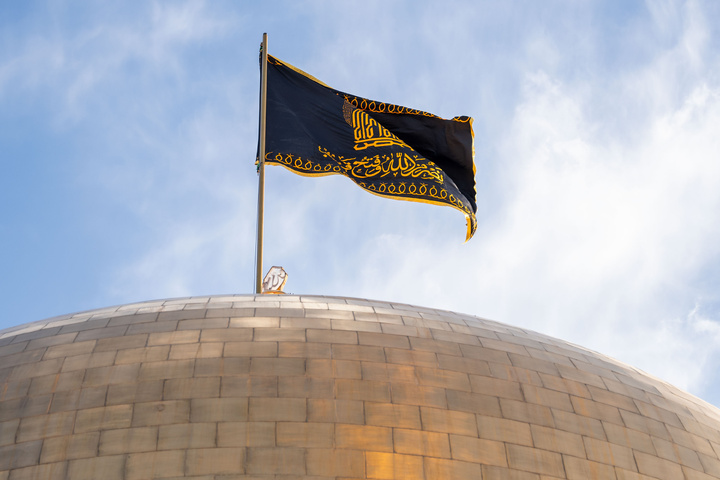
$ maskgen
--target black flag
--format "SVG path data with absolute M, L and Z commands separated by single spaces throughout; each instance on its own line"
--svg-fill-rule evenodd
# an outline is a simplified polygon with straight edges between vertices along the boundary
M 268 55 L 267 76 L 266 163 L 282 165 L 301 175 L 316 176 L 334 174 L 345 175 L 365 190 L 384 197 L 451 206 L 463 212 L 467 220 L 467 241 L 476 231 L 475 175 L 472 121 L 471 117 L 457 117 L 447 120 L 425 112 L 395 105 L 374 101 L 337 91 L 290 65 Z

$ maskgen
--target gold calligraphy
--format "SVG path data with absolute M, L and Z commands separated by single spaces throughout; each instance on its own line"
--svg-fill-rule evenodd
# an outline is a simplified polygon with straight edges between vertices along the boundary
M 398 146 L 410 148 L 406 144 L 365 112 L 359 109 L 353 109 L 351 119 L 355 144 L 354 145 L 354 150 L 363 150 L 372 147 Z
M 433 163 L 421 157 L 414 157 L 404 152 L 397 152 L 375 155 L 371 157 L 347 158 L 333 153 L 323 147 L 319 147 L 319 151 L 322 156 L 331 160 L 342 167 L 346 175 L 354 178 L 363 179 L 393 177 L 401 177 L 411 179 L 429 180 L 439 184 L 445 183 L 442 170 Z

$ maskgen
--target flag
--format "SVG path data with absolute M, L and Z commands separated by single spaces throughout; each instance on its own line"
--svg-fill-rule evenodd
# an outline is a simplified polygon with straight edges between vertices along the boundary
M 339 174 L 346 176 L 366 191 L 385 197 L 454 207 L 465 214 L 467 223 L 466 242 L 476 231 L 475 175 L 472 118 L 463 116 L 448 120 L 422 111 L 367 99 L 335 90 L 289 64 L 267 55 L 266 163 L 281 165 L 298 174 L 312 176 Z

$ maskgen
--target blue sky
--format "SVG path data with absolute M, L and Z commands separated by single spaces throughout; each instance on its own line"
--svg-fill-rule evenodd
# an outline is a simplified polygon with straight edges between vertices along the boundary
M 446 116 L 474 116 L 478 194 L 478 233 L 464 245 L 464 215 L 452 209 L 373 197 L 342 177 L 303 178 L 276 167 L 267 168 L 265 266 L 282 265 L 290 275 L 285 289 L 291 293 L 338 295 L 397 301 L 470 313 L 549 334 L 613 356 L 720 406 L 720 84 L 720 4 L 714 1 L 444 1 L 72 2 L 56 1 L 0 2 L 0 293 L 3 305 L 0 328 L 72 312 L 123 303 L 176 296 L 252 292 L 257 188 L 254 164 L 258 113 L 258 48 L 264 31 L 269 33 L 269 51 L 337 89 Z

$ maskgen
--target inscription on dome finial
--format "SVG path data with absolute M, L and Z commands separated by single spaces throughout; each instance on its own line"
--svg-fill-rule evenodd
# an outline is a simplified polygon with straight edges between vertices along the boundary
M 288 275 L 282 267 L 276 266 L 272 266 L 264 278 L 262 284 L 262 294 L 284 294 L 283 289 L 288 277 Z

